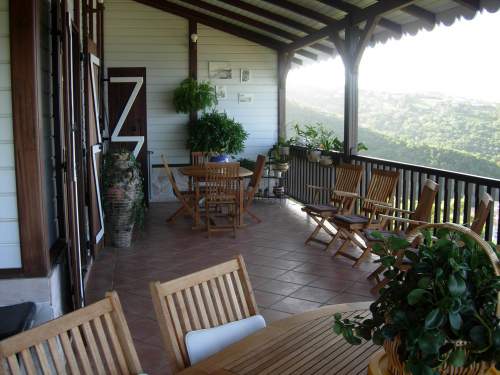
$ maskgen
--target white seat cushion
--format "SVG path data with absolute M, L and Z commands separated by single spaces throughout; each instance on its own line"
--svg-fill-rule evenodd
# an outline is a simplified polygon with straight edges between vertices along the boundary
M 187 350 L 191 365 L 193 365 L 220 351 L 230 345 L 266 327 L 265 319 L 260 315 L 256 315 L 251 317 L 212 328 L 191 331 L 186 334 L 185 339 Z

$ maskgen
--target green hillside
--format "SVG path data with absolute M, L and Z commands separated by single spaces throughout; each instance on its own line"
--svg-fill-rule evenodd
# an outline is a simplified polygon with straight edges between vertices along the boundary
M 370 149 L 362 153 L 370 156 L 496 178 L 500 178 L 500 105 L 467 102 L 428 96 L 410 95 L 372 95 L 364 92 L 360 99 L 360 118 L 359 141 L 364 142 Z M 287 121 L 290 128 L 289 134 L 293 134 L 291 127 L 295 122 L 303 123 L 312 123 L 321 122 L 337 132 L 341 139 L 343 134 L 343 117 L 338 112 L 342 106 L 338 103 L 338 95 L 328 97 L 323 104 L 317 92 L 312 103 L 307 103 L 306 94 L 302 92 L 299 99 L 301 103 L 290 100 L 287 104 Z

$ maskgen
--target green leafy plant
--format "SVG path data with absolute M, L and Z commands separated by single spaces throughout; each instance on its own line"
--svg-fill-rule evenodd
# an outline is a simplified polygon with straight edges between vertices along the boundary
M 199 81 L 189 78 L 181 82 L 181 84 L 174 91 L 173 103 L 177 113 L 187 113 L 200 111 L 212 107 L 218 103 L 215 88 L 210 82 Z
M 498 363 L 500 359 L 500 323 L 496 315 L 500 278 L 496 276 L 489 259 L 482 248 L 465 234 L 440 228 L 437 233 L 437 239 L 432 239 L 429 232 L 425 232 L 425 238 L 417 251 L 406 250 L 410 244 L 404 240 L 392 237 L 373 249 L 380 257 L 379 261 L 388 268 L 384 275 L 391 280 L 381 291 L 380 297 L 370 306 L 372 317 L 365 319 L 358 316 L 352 319 L 343 319 L 339 313 L 335 317 L 334 330 L 352 344 L 360 344 L 364 338 L 382 346 L 385 340 L 400 339 L 398 354 L 401 361 L 405 363 L 405 369 L 414 375 L 434 375 L 444 364 L 459 367 L 482 361 Z M 405 271 L 399 268 L 396 255 L 402 251 L 412 268 Z M 460 342 L 466 342 L 466 346 L 460 346 Z
M 141 166 L 132 153 L 126 149 L 111 149 L 104 155 L 103 170 L 102 176 L 103 180 L 103 184 L 102 199 L 105 212 L 109 212 L 112 207 L 112 203 L 108 199 L 106 192 L 113 190 L 121 190 L 126 193 L 132 185 L 136 185 L 136 188 L 132 190 L 134 193 L 132 206 L 131 223 L 135 223 L 137 226 L 142 227 L 144 222 L 145 208 L 145 202 L 143 186 L 144 182 L 141 172 Z M 118 163 L 126 167 L 124 168 L 117 168 Z
M 298 124 L 293 125 L 297 137 L 291 138 L 288 142 L 292 144 L 305 147 L 310 151 L 315 150 L 321 150 L 326 153 L 335 151 L 338 152 L 343 152 L 344 144 L 335 134 L 334 130 L 328 130 L 322 123 L 317 123 L 313 125 L 304 125 L 304 128 Z M 357 146 L 358 151 L 366 150 L 368 149 L 365 144 L 360 142 Z
M 242 125 L 233 119 L 228 117 L 226 113 L 214 111 L 206 113 L 194 123 L 189 125 L 189 131 L 187 145 L 192 151 L 200 151 L 217 153 L 222 154 L 237 154 L 244 150 L 244 144 L 249 135 L 244 129 Z

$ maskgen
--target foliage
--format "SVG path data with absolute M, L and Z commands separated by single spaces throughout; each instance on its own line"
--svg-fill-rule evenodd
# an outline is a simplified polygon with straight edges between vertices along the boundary
M 500 323 L 496 316 L 497 294 L 500 290 L 500 277 L 495 276 L 493 268 L 488 257 L 475 241 L 463 234 L 444 229 L 437 231 L 437 239 L 431 240 L 431 233 L 425 233 L 425 239 L 417 252 L 406 250 L 410 244 L 402 239 L 394 237 L 384 240 L 383 244 L 373 249 L 380 257 L 380 262 L 389 269 L 384 273 L 391 281 L 381 292 L 381 296 L 370 306 L 372 317 L 367 319 L 356 317 L 352 319 L 344 319 L 339 315 L 335 316 L 334 330 L 352 344 L 360 344 L 363 338 L 382 346 L 384 340 L 393 340 L 397 335 L 401 340 L 401 345 L 398 353 L 407 370 L 415 375 L 425 375 L 438 374 L 437 370 L 446 363 L 458 367 L 481 361 L 500 363 Z M 402 250 L 413 267 L 405 273 L 396 267 L 396 254 Z M 455 344 L 462 340 L 468 343 L 467 354 L 465 348 Z M 377 236 L 382 239 L 379 232 Z
M 244 158 L 242 158 L 238 159 L 238 163 L 239 161 L 241 167 L 245 168 L 251 171 L 254 171 L 256 167 L 256 162 L 257 161 Z
M 500 104 L 496 104 L 420 94 L 369 93 L 363 90 L 360 94 L 359 124 L 359 139 L 369 140 L 370 151 L 363 154 L 375 157 L 500 179 Z M 329 91 L 318 91 L 316 87 L 314 93 L 305 89 L 295 92 L 289 87 L 288 98 L 300 98 L 300 104 L 295 101 L 287 101 L 287 117 L 290 121 L 288 131 L 293 132 L 293 123 L 320 122 L 338 134 L 343 133 L 343 92 L 334 95 Z
M 303 129 L 297 122 L 293 127 L 296 135 L 297 136 L 288 141 L 297 145 L 306 147 L 309 151 L 314 150 L 321 150 L 326 153 L 334 151 L 339 152 L 343 152 L 344 147 L 344 143 L 337 137 L 332 129 L 328 129 L 324 124 L 318 122 L 314 125 L 306 124 Z M 358 143 L 358 151 L 367 150 L 367 147 L 362 143 Z
M 143 186 L 144 182 L 141 172 L 141 166 L 134 156 L 133 153 L 125 149 L 111 149 L 104 155 L 103 174 L 102 172 L 103 184 L 102 200 L 105 212 L 109 212 L 111 208 L 111 203 L 107 198 L 106 193 L 111 189 L 120 189 L 126 192 L 132 185 L 136 185 L 134 190 L 131 221 L 141 228 L 144 222 L 145 206 L 145 202 Z M 123 169 L 117 168 L 117 163 L 127 163 L 127 168 Z
M 215 88 L 210 82 L 199 82 L 191 78 L 188 78 L 181 82 L 181 84 L 174 91 L 173 103 L 177 113 L 185 113 L 196 112 L 202 110 L 204 110 L 217 104 L 217 100 Z
M 244 129 L 242 125 L 233 119 L 229 118 L 225 112 L 221 113 L 214 110 L 211 112 L 207 112 L 199 119 L 194 123 L 189 125 L 189 132 L 188 136 L 187 147 L 194 151 L 213 152 L 218 153 L 237 154 L 244 150 L 244 144 L 249 135 Z

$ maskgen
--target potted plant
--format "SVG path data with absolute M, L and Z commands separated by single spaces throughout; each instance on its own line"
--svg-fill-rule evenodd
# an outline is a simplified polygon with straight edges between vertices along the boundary
M 228 117 L 226 113 L 214 111 L 204 113 L 202 117 L 195 122 L 189 125 L 187 147 L 194 151 L 198 151 L 209 152 L 213 155 L 210 160 L 216 162 L 229 162 L 229 154 L 237 154 L 243 151 L 245 141 L 248 137 L 248 133 L 244 129 L 242 125 L 233 119 Z
M 394 237 L 387 239 L 373 250 L 380 256 L 380 262 L 389 268 L 384 275 L 391 280 L 381 291 L 380 297 L 370 306 L 372 316 L 366 319 L 359 318 L 345 319 L 336 313 L 334 330 L 352 344 L 360 344 L 362 339 L 371 340 L 385 349 L 391 374 L 431 375 L 436 374 L 483 374 L 500 359 L 500 311 L 498 307 L 500 287 L 500 272 L 499 261 L 493 248 L 468 228 L 454 224 L 429 224 L 423 226 L 410 236 L 409 241 Z M 417 239 L 420 243 L 417 252 L 407 248 Z M 432 237 L 430 229 L 437 230 L 436 237 Z M 401 262 L 403 254 L 405 261 Z
M 316 126 L 310 125 L 305 125 L 304 130 L 299 124 L 295 124 L 294 128 L 298 139 L 299 144 L 302 144 L 307 150 L 308 160 L 312 162 L 319 162 L 321 154 L 321 150 L 319 150 L 319 143 L 318 136 L 319 138 L 319 133 Z
M 283 146 L 284 142 L 282 140 L 278 140 L 278 142 L 270 149 L 269 154 L 270 158 L 272 161 L 272 166 L 273 170 L 280 172 L 278 177 L 280 177 L 282 172 L 286 172 L 289 168 L 289 146 Z
M 343 150 L 343 144 L 334 134 L 333 130 L 326 130 L 322 125 L 319 129 L 319 138 L 318 136 L 321 151 L 320 164 L 324 166 L 329 166 L 333 164 L 332 152 L 336 151 L 337 153 Z
M 218 103 L 215 88 L 210 82 L 199 81 L 189 78 L 181 82 L 181 83 L 174 91 L 173 103 L 177 113 L 188 113 L 200 111 L 212 107 Z
M 104 160 L 103 179 L 103 199 L 106 218 L 106 231 L 113 246 L 118 247 L 129 247 L 131 243 L 133 231 L 135 225 L 142 225 L 144 217 L 144 204 L 143 181 L 140 170 L 140 165 L 129 150 L 110 150 L 105 156 Z

